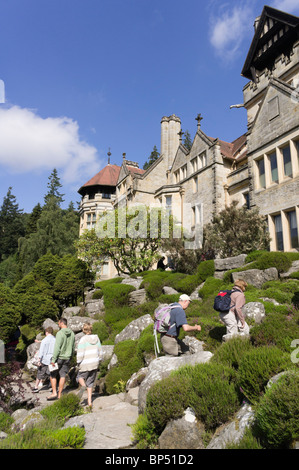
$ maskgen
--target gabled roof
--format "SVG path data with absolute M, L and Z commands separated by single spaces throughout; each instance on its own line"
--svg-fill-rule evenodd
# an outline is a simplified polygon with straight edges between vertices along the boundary
M 245 157 L 246 155 L 246 148 L 247 138 L 246 134 L 244 134 L 236 139 L 231 143 L 218 139 L 213 138 L 209 138 L 215 142 L 218 142 L 220 146 L 220 149 L 222 156 L 231 160 L 239 160 Z
M 246 78 L 255 81 L 255 70 L 263 71 L 266 68 L 272 68 L 275 60 L 281 53 L 289 54 L 294 43 L 299 37 L 299 17 L 278 10 L 268 6 L 265 6 L 259 19 L 253 39 L 245 62 L 241 74 Z
M 83 189 L 91 186 L 116 186 L 118 180 L 119 174 L 121 167 L 114 165 L 109 164 L 106 166 L 92 178 L 86 183 L 78 190 L 79 195 L 80 193 L 81 195 Z

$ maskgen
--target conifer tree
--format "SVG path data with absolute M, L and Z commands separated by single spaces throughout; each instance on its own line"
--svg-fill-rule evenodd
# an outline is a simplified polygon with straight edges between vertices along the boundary
M 9 187 L 7 194 L 3 199 L 3 203 L 0 209 L 0 261 L 2 261 L 8 257 L 16 252 L 18 247 L 18 238 L 24 236 L 25 230 L 23 220 L 23 210 L 20 210 L 16 198 L 12 193 L 12 187 Z

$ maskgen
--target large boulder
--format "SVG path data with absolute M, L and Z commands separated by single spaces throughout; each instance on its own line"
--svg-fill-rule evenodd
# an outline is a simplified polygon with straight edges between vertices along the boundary
M 85 323 L 89 323 L 92 324 L 96 322 L 97 321 L 89 317 L 74 316 L 68 319 L 68 321 L 67 326 L 75 333 L 81 332 Z
M 245 270 L 247 271 L 236 272 L 232 273 L 233 282 L 239 279 L 243 280 L 257 288 L 261 288 L 264 283 L 268 281 L 277 280 L 278 278 L 278 273 L 277 268 L 273 267 L 263 270 L 255 269 Z
M 139 338 L 142 331 L 149 325 L 154 323 L 152 318 L 151 315 L 147 314 L 143 316 L 138 318 L 139 319 L 134 320 L 123 329 L 115 338 L 115 344 L 116 344 L 122 341 L 129 340 L 127 339 L 135 340 Z
M 199 421 L 197 419 L 194 412 L 190 407 L 185 412 L 183 417 L 181 418 L 169 421 L 159 438 L 159 445 L 160 449 L 204 449 L 203 437 L 205 433 L 204 425 Z
M 43 322 L 42 326 L 43 330 L 44 330 L 49 327 L 52 327 L 54 332 L 54 333 L 60 330 L 59 329 L 58 323 L 53 321 L 52 319 L 48 318 Z
M 246 254 L 240 254 L 240 255 L 223 259 L 215 259 L 214 261 L 215 271 L 225 271 L 238 268 L 243 266 L 245 264 L 245 260 L 247 256 Z
M 254 412 L 249 404 L 245 403 L 242 407 L 238 412 L 233 420 L 220 428 L 214 435 L 207 447 L 207 449 L 224 449 L 228 444 L 232 443 L 237 444 L 243 437 L 247 428 L 251 425 L 254 418 Z
M 296 261 L 293 261 L 291 266 L 287 272 L 283 273 L 280 274 L 280 277 L 283 278 L 288 278 L 292 273 L 297 272 L 299 271 L 299 260 L 294 260 Z
M 128 299 L 129 306 L 132 307 L 140 305 L 146 302 L 147 299 L 146 294 L 146 290 L 144 289 L 140 289 L 129 293 Z
M 183 355 L 178 357 L 166 356 L 160 357 L 154 360 L 150 363 L 148 367 L 148 371 L 146 376 L 142 382 L 139 388 L 139 413 L 143 413 L 145 409 L 146 401 L 146 397 L 148 392 L 152 385 L 161 380 L 169 376 L 172 371 L 177 369 L 185 365 L 190 365 L 194 366 L 195 364 L 208 362 L 213 355 L 211 352 L 205 351 L 200 351 L 196 353 L 189 355 Z
M 139 289 L 140 286 L 143 281 L 143 278 L 139 276 L 140 277 L 134 278 L 136 279 L 132 278 L 128 277 L 129 278 L 125 278 L 122 280 L 122 284 L 130 285 L 134 287 L 136 288 L 134 289 Z
M 248 302 L 243 306 L 242 311 L 246 319 L 247 318 L 252 319 L 258 324 L 262 323 L 265 317 L 265 309 L 264 305 L 260 302 Z
M 101 314 L 104 310 L 104 301 L 101 297 L 101 299 L 94 299 L 86 302 L 85 305 L 85 313 L 90 316 L 93 316 L 97 314 Z

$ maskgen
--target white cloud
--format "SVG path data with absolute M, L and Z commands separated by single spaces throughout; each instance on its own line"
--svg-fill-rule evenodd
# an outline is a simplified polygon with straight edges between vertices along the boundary
M 239 50 L 245 35 L 253 30 L 252 23 L 249 19 L 253 16 L 252 7 L 248 2 L 231 8 L 228 4 L 224 5 L 220 16 L 212 16 L 210 20 L 210 41 L 217 54 L 225 60 L 230 61 L 235 57 Z
M 14 173 L 24 173 L 56 169 L 62 171 L 62 178 L 65 183 L 71 184 L 79 181 L 84 182 L 84 178 L 98 171 L 97 152 L 96 148 L 81 140 L 79 136 L 79 127 L 77 122 L 67 117 L 45 118 L 40 117 L 34 110 L 13 106 L 9 108 L 0 108 L 0 165 Z
M 299 4 L 298 0 L 275 0 L 269 4 L 273 6 L 273 7 L 279 10 L 292 14 L 298 12 L 299 12 Z

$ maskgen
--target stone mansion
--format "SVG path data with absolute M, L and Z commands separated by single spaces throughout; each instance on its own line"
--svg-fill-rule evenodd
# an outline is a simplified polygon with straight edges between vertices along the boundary
M 299 250 L 298 226 L 299 222 L 299 18 L 266 6 L 255 22 L 253 39 L 241 74 L 250 81 L 243 88 L 244 106 L 247 111 L 247 132 L 231 143 L 207 136 L 201 128 L 201 114 L 197 116 L 197 130 L 190 150 L 183 145 L 180 118 L 175 115 L 161 118 L 161 141 L 160 156 L 146 171 L 139 168 L 139 164 L 127 160 L 124 153 L 122 166 L 108 164 L 78 190 L 82 198 L 80 208 L 80 235 L 84 230 L 94 226 L 99 216 L 106 210 L 112 210 L 125 201 L 128 207 L 132 204 L 159 205 L 166 207 L 182 224 L 194 229 L 205 226 L 213 217 L 233 201 L 250 208 L 258 207 L 259 213 L 267 217 L 271 239 L 270 250 L 275 251 Z M 102 268 L 101 275 L 110 277 L 115 274 L 114 268 L 107 259 Z

